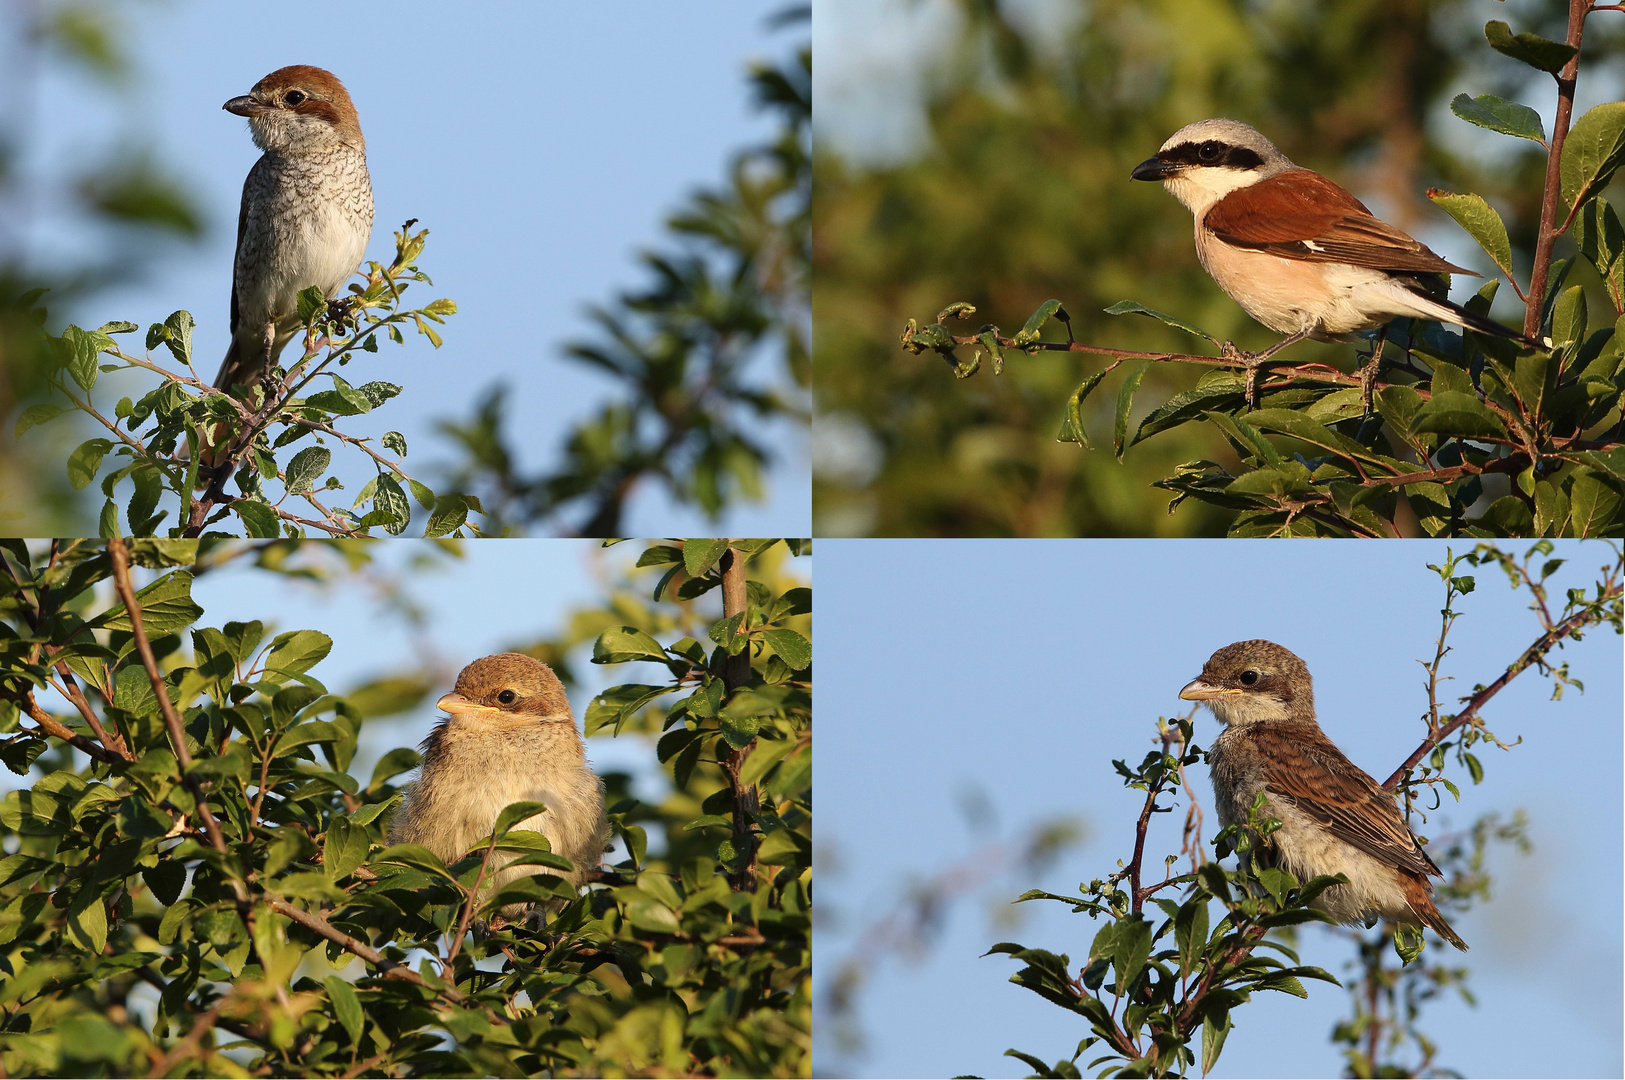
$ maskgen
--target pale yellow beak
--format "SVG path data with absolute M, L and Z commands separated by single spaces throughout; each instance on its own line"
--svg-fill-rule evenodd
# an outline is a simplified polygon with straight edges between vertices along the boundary
M 436 708 L 449 714 L 455 715 L 476 712 L 492 712 L 501 711 L 475 703 L 458 693 L 453 692 L 443 695 L 436 703 Z
M 1180 692 L 1179 697 L 1185 700 L 1203 701 L 1226 695 L 1241 693 L 1241 691 L 1233 688 L 1216 687 L 1206 683 L 1199 678 L 1185 686 Z

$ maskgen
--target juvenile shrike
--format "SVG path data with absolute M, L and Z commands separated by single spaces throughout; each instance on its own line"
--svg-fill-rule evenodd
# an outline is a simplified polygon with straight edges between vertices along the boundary
M 1229 644 L 1209 657 L 1199 677 L 1180 690 L 1181 699 L 1205 702 L 1225 728 L 1207 754 L 1221 826 L 1246 823 L 1252 803 L 1261 791 L 1268 797 L 1263 813 L 1282 822 L 1271 838 L 1267 858 L 1305 883 L 1317 875 L 1345 874 L 1349 882 L 1326 889 L 1311 905 L 1343 923 L 1372 923 L 1378 917 L 1427 926 L 1461 951 L 1468 947 L 1437 911 L 1428 877 L 1442 876 L 1398 811 L 1394 796 L 1351 762 L 1329 739 L 1316 722 L 1311 677 L 1303 661 L 1285 648 L 1263 639 Z
M 554 872 L 573 885 L 579 886 L 599 867 L 611 830 L 606 818 L 603 781 L 591 769 L 562 683 L 547 665 L 523 654 L 503 653 L 473 661 L 460 672 L 454 690 L 439 699 L 436 707 L 448 715 L 425 740 L 422 769 L 391 826 L 389 842 L 419 844 L 451 864 L 491 832 L 502 809 L 518 801 L 539 801 L 547 810 L 514 826 L 543 833 L 554 852 L 567 857 L 575 867 L 573 872 L 540 871 L 534 866 L 507 867 L 513 855 L 499 855 L 487 880 L 492 890 L 536 872 Z M 524 905 L 508 905 L 501 914 L 513 918 Z
M 1443 321 L 1541 350 L 1550 346 L 1445 300 L 1441 273 L 1474 273 L 1445 261 L 1415 239 L 1379 219 L 1346 190 L 1320 174 L 1296 165 L 1256 129 L 1232 119 L 1214 118 L 1187 125 L 1167 140 L 1156 155 L 1135 167 L 1131 179 L 1159 182 L 1194 214 L 1196 251 L 1206 272 L 1255 320 L 1289 338 L 1259 355 L 1263 357 L 1306 337 L 1322 340 L 1354 340 L 1354 331 L 1378 329 L 1397 316 Z M 1383 341 L 1379 335 L 1372 361 L 1375 365 Z

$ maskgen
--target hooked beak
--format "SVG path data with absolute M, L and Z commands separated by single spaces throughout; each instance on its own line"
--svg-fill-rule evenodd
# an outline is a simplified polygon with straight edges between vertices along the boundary
M 1181 167 L 1176 164 L 1166 162 L 1157 157 L 1153 157 L 1137 165 L 1130 175 L 1132 180 L 1151 181 L 1163 181 L 1181 171 Z
M 263 104 L 250 96 L 240 96 L 229 100 L 222 106 L 224 110 L 243 117 L 251 117 L 272 111 L 272 107 Z
M 453 692 L 443 695 L 436 703 L 436 708 L 451 715 L 457 715 L 467 713 L 489 711 L 493 712 L 498 711 L 471 701 L 460 694 Z
M 1226 695 L 1241 693 L 1241 691 L 1232 688 L 1216 687 L 1206 683 L 1199 678 L 1185 686 L 1180 692 L 1179 697 L 1184 700 L 1203 701 Z

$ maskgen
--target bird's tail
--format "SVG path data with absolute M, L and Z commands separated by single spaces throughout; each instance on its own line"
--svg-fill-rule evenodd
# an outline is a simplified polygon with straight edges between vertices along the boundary
M 1433 930 L 1443 939 L 1461 951 L 1468 951 L 1468 946 L 1445 920 L 1434 904 L 1428 882 L 1419 875 L 1400 872 L 1400 883 L 1407 903 L 1421 924 Z
M 1554 346 L 1549 336 L 1539 339 L 1532 338 L 1484 316 L 1475 313 L 1454 303 L 1413 290 L 1412 294 L 1417 302 L 1417 306 L 1427 313 L 1427 317 L 1461 326 L 1479 333 L 1507 338 L 1532 349 L 1549 350 Z

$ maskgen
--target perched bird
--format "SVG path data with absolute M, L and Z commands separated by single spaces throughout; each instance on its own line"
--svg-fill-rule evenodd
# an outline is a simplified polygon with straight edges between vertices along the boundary
M 1353 340 L 1354 332 L 1378 328 L 1399 315 L 1445 322 L 1513 340 L 1533 349 L 1551 348 L 1551 340 L 1538 341 L 1444 299 L 1443 273 L 1474 273 L 1449 263 L 1404 232 L 1376 218 L 1358 199 L 1326 177 L 1296 165 L 1254 128 L 1232 119 L 1214 118 L 1190 124 L 1171 136 L 1155 156 L 1134 167 L 1132 180 L 1158 181 L 1194 214 L 1196 250 L 1204 269 L 1253 319 L 1288 337 L 1263 356 L 1306 337 L 1322 340 Z
M 1207 754 L 1221 825 L 1246 823 L 1253 800 L 1261 790 L 1268 796 L 1263 812 L 1282 823 L 1272 837 L 1274 862 L 1305 883 L 1315 876 L 1345 874 L 1349 882 L 1325 890 L 1312 904 L 1342 923 L 1372 924 L 1378 917 L 1427 926 L 1460 950 L 1468 948 L 1435 907 L 1428 876 L 1443 876 L 1402 818 L 1393 796 L 1346 758 L 1324 734 L 1316 721 L 1310 672 L 1300 658 L 1281 646 L 1262 639 L 1231 643 L 1210 656 L 1199 677 L 1180 690 L 1181 699 L 1204 702 L 1225 727 Z
M 575 864 L 574 872 L 561 875 L 578 887 L 599 865 L 609 837 L 602 781 L 590 767 L 562 684 L 548 666 L 523 654 L 501 653 L 471 662 L 459 674 L 454 691 L 438 699 L 437 708 L 448 714 L 423 743 L 423 765 L 390 829 L 389 842 L 420 844 L 450 864 L 491 834 L 499 813 L 512 802 L 539 801 L 548 809 L 515 826 L 543 833 L 553 850 Z M 545 871 L 533 865 L 496 870 L 486 895 L 515 879 Z M 516 856 L 497 854 L 492 868 L 501 867 Z M 512 904 L 501 913 L 510 918 L 524 908 Z
M 276 69 L 255 84 L 249 94 L 226 101 L 224 110 L 247 118 L 255 145 L 265 152 L 248 173 L 241 198 L 230 310 L 231 342 L 214 386 L 228 393 L 232 385 L 252 385 L 277 357 L 298 328 L 297 293 L 314 285 L 331 298 L 358 268 L 370 238 L 375 209 L 357 112 L 344 86 L 328 71 L 305 64 Z

